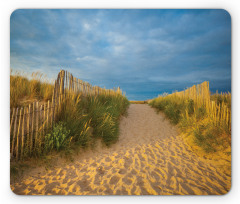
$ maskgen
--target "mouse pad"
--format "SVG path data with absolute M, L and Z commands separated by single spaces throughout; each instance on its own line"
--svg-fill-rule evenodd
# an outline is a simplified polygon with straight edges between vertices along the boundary
M 11 191 L 18 195 L 222 195 L 228 193 L 231 187 L 231 16 L 226 10 L 218 9 L 17 9 L 10 15 L 10 183 Z

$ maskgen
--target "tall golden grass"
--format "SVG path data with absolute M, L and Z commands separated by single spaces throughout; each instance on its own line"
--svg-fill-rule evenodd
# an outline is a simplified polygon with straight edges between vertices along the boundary
M 185 90 L 180 92 L 176 92 L 167 96 L 168 97 L 173 98 L 171 99 L 177 101 L 175 100 L 186 101 L 192 99 L 194 102 L 194 107 L 195 119 L 196 117 L 196 110 L 200 108 L 204 108 L 205 109 L 207 113 L 207 117 L 211 123 L 212 123 L 216 126 L 222 126 L 227 127 L 230 132 L 231 130 L 231 93 L 224 93 L 218 94 L 218 92 L 214 95 L 211 98 L 211 93 L 209 87 L 209 82 L 206 81 L 201 84 L 195 85 Z M 189 119 L 189 110 L 187 109 L 185 110 L 186 118 Z M 221 98 L 221 102 L 219 102 L 218 98 Z M 229 109 L 229 105 L 230 103 L 230 107 Z
M 54 86 L 42 73 L 38 72 L 33 72 L 30 76 L 23 72 L 11 70 L 10 77 L 10 106 L 11 108 L 23 105 L 22 103 L 25 101 L 36 99 L 42 100 L 46 101 L 51 99 L 52 97 L 53 90 Z
M 185 135 L 190 146 L 202 151 L 204 154 L 213 155 L 217 152 L 229 158 L 231 154 L 231 93 L 211 94 L 209 87 L 209 82 L 206 81 L 200 84 L 195 85 L 183 91 L 177 92 L 167 95 L 157 97 L 149 102 L 150 105 L 160 111 L 163 111 L 166 115 L 174 124 L 178 124 L 184 134 Z

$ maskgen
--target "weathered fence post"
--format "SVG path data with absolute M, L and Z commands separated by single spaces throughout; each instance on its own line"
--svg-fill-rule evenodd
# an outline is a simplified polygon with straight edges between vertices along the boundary
M 46 115 L 46 103 L 44 103 L 43 108 L 43 138 L 45 135 L 45 131 L 46 133 L 45 129 Z
M 13 133 L 12 146 L 11 153 L 13 157 L 14 152 L 15 138 L 16 137 L 17 125 L 18 112 L 18 108 L 17 107 L 16 112 L 14 124 L 14 129 Z
M 34 127 L 35 119 L 34 121 L 35 117 L 35 102 L 33 102 L 32 115 L 32 122 L 31 126 L 32 124 L 32 129 L 30 143 L 31 143 L 30 146 L 30 154 L 32 154 L 33 144 L 34 131 Z
M 40 129 L 39 134 L 39 150 L 41 151 L 42 142 L 43 128 L 43 122 L 42 111 L 42 107 L 43 107 L 41 104 L 40 108 L 39 117 L 40 123 L 40 127 L 39 131 Z
M 20 159 L 24 158 L 23 157 L 24 143 L 24 132 L 25 134 L 24 130 L 25 122 L 25 117 L 26 109 L 24 108 L 23 114 L 22 129 L 22 135 L 21 148 L 21 152 Z
M 17 137 L 16 152 L 16 158 L 18 161 L 19 153 L 19 140 L 20 134 L 21 122 L 22 110 L 23 108 L 20 109 L 19 119 L 18 130 Z
M 50 101 L 48 100 L 47 114 L 47 129 L 49 129 L 49 113 L 50 109 L 49 111 L 50 107 Z
M 37 144 L 38 138 L 39 126 L 38 122 L 39 124 L 39 118 L 38 114 L 39 110 L 39 104 L 37 100 L 36 105 L 36 125 L 35 136 L 35 140 L 34 147 L 35 145 L 35 150 L 37 150 Z
M 29 151 L 30 145 L 30 128 L 29 130 L 30 126 L 30 109 L 31 105 L 29 103 L 29 107 L 27 109 L 27 117 L 28 115 L 27 120 L 27 144 L 26 142 L 27 146 L 27 151 Z
M 10 124 L 10 136 L 11 134 L 12 126 L 15 114 L 15 108 L 13 108 L 12 117 Z

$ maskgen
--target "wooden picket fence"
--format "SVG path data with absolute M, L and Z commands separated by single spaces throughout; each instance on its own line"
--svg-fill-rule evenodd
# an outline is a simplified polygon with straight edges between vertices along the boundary
M 48 132 L 52 130 L 53 126 L 56 122 L 57 115 L 60 111 L 61 105 L 65 99 L 69 94 L 78 94 L 80 93 L 84 96 L 104 94 L 105 95 L 116 95 L 118 94 L 123 95 L 123 94 L 119 87 L 116 89 L 107 89 L 92 85 L 88 83 L 76 78 L 70 73 L 61 69 L 55 81 L 53 93 L 52 100 L 44 103 L 38 102 L 34 102 L 30 104 L 26 107 L 22 107 L 14 108 L 10 111 L 10 149 L 11 159 L 15 159 L 17 160 L 22 159 L 26 156 L 31 156 L 32 154 L 36 154 L 40 152 L 44 143 L 44 137 Z
M 191 87 L 186 89 L 186 90 L 178 92 L 171 94 L 170 95 L 179 97 L 183 99 L 190 99 L 194 100 L 198 107 L 200 107 L 204 105 L 207 106 L 209 106 L 210 102 L 210 95 L 211 95 L 209 87 L 209 83 L 210 82 L 206 81 L 200 84 L 194 85 Z
M 169 95 L 167 96 L 174 97 L 178 97 L 183 100 L 193 99 L 195 105 L 195 109 L 200 108 L 204 106 L 208 115 L 213 121 L 215 125 L 223 126 L 227 126 L 230 132 L 231 130 L 231 109 L 228 108 L 227 104 L 223 103 L 218 105 L 216 102 L 211 100 L 210 97 L 211 93 L 209 87 L 209 83 L 210 82 L 206 81 L 202 83 L 197 85 L 193 85 L 193 86 L 185 90 L 180 92 L 176 92 Z M 231 93 L 228 93 L 227 97 L 231 97 Z

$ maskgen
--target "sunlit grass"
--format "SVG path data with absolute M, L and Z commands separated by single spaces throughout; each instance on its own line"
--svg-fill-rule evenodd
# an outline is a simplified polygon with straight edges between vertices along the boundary
M 67 127 L 70 131 L 70 135 L 73 136 L 72 141 L 81 146 L 84 147 L 91 145 L 97 139 L 95 138 L 100 138 L 104 144 L 108 146 L 113 143 L 117 141 L 119 133 L 119 122 L 120 116 L 126 113 L 127 108 L 129 104 L 128 100 L 124 96 L 120 95 L 103 95 L 91 96 L 83 97 L 80 93 L 79 95 L 71 96 L 65 100 L 65 101 L 62 105 L 62 110 L 59 116 L 61 121 L 65 121 Z
M 46 101 L 51 99 L 52 98 L 53 90 L 54 86 L 47 79 L 44 75 L 38 72 L 34 72 L 29 77 L 26 73 L 22 72 L 16 71 L 15 72 L 11 70 L 10 79 L 10 106 L 11 108 L 19 106 L 21 106 L 24 101 L 35 99 L 43 100 Z
M 163 111 L 173 124 L 177 124 L 183 132 L 191 138 L 188 140 L 192 142 L 191 146 L 196 145 L 200 147 L 205 153 L 224 152 L 229 155 L 229 149 L 231 149 L 231 93 L 224 93 L 218 94 L 218 93 L 211 95 L 209 90 L 209 86 L 207 82 L 205 82 L 199 85 L 194 86 L 182 92 L 178 92 L 168 95 L 160 96 L 150 101 L 150 105 L 155 108 L 159 111 Z

